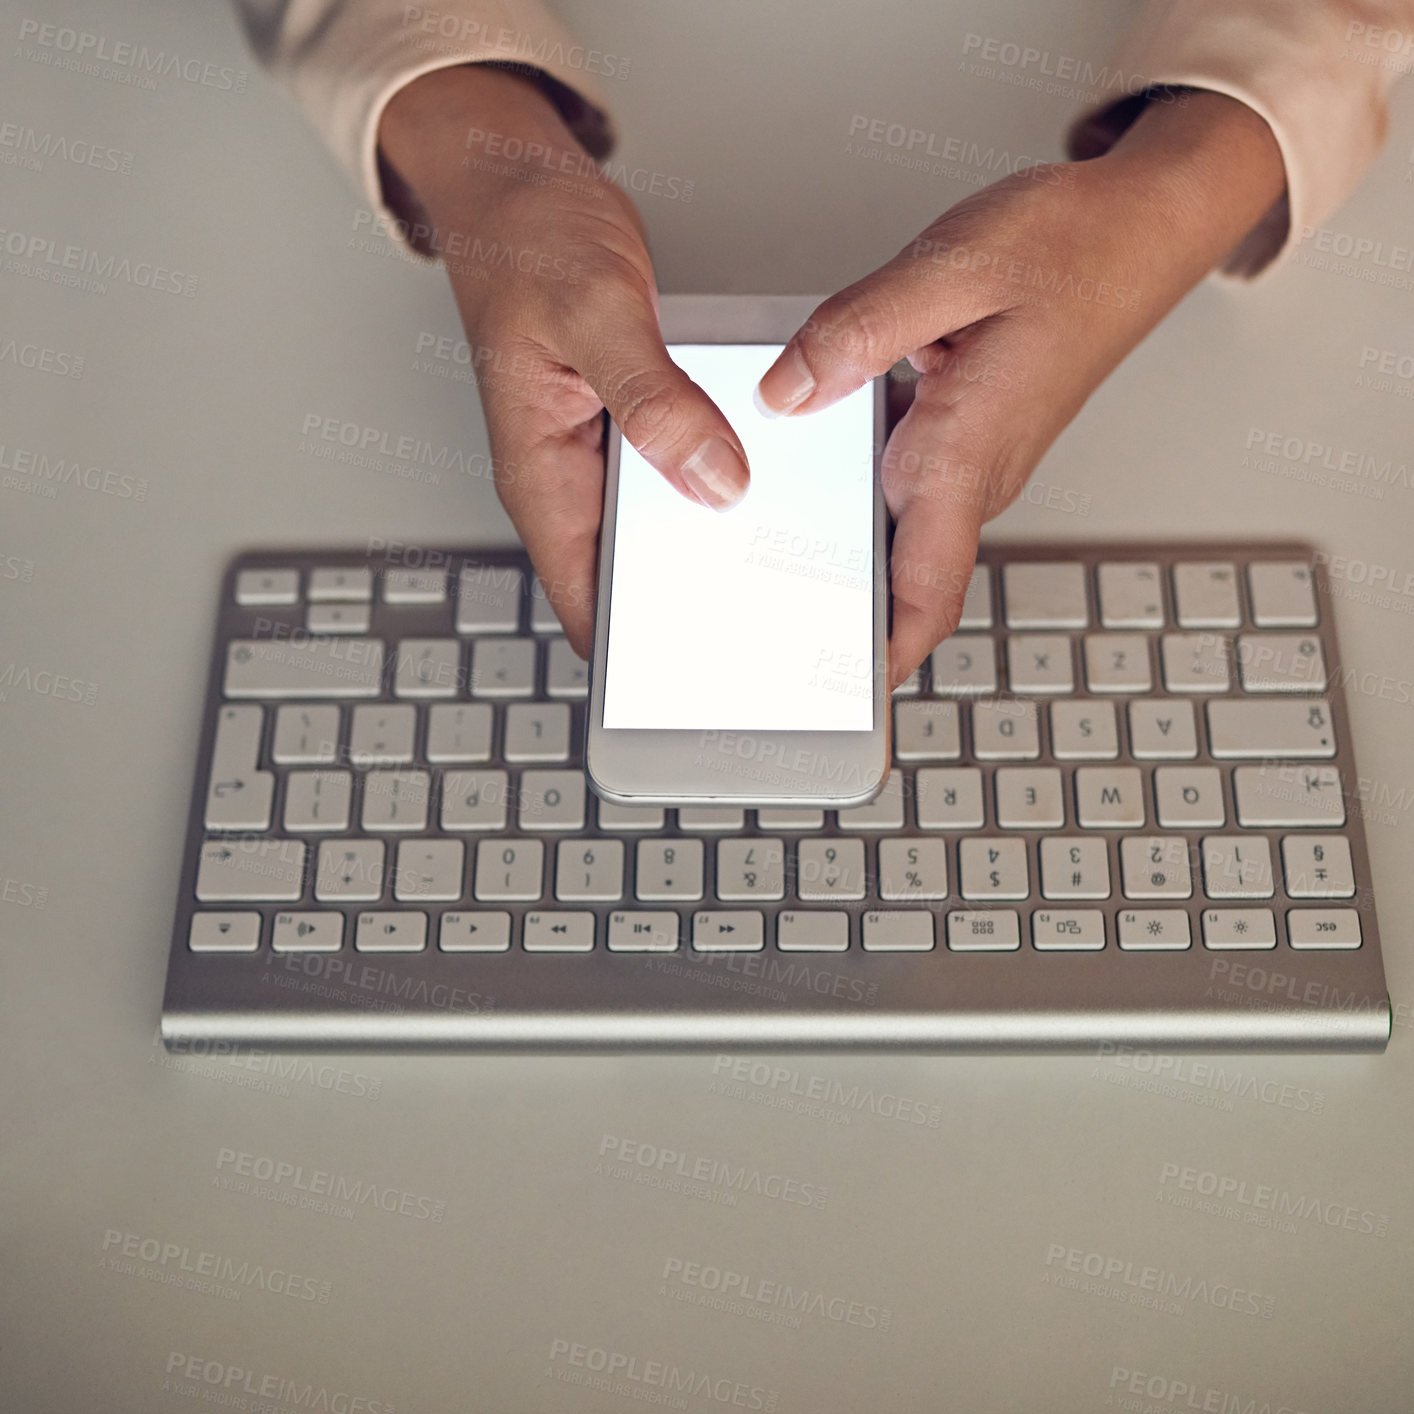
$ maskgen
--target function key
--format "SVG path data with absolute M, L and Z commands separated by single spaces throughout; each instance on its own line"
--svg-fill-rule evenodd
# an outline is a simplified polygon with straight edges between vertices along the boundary
M 383 578 L 383 601 L 389 604 L 400 605 L 439 604 L 446 600 L 446 572 L 441 569 L 400 569 L 385 571 Z
M 1231 562 L 1180 562 L 1173 566 L 1174 591 L 1178 623 L 1185 628 L 1232 628 L 1240 625 L 1236 568 Z
M 1151 562 L 1139 563 L 1103 563 L 1098 568 L 1098 593 L 1101 622 L 1108 629 L 1154 629 L 1163 627 L 1164 619 L 1161 577 L 1158 565 Z
M 372 599 L 372 572 L 366 567 L 332 567 L 312 570 L 310 574 L 309 596 L 312 601 L 328 602 L 332 601 L 365 602 Z
M 240 571 L 237 577 L 235 595 L 237 603 L 243 606 L 270 606 L 296 604 L 299 599 L 299 571 L 292 569 L 251 569 Z
M 1247 570 L 1254 623 L 1259 627 L 1312 627 L 1318 623 L 1311 569 L 1307 563 L 1299 561 L 1252 563 Z
M 1028 563 L 1008 563 L 1003 572 L 1006 623 L 1012 629 L 1085 628 L 1089 622 L 1084 566 L 1074 562 L 1054 562 Z

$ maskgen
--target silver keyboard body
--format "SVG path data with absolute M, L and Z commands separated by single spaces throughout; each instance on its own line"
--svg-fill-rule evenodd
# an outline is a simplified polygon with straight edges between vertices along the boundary
M 819 825 L 680 821 L 671 809 L 653 829 L 602 827 L 595 797 L 557 789 L 581 776 L 585 705 L 522 551 L 278 551 L 241 556 L 224 578 L 161 1017 L 167 1046 L 182 1049 L 699 1050 L 1091 1051 L 1119 1044 L 1167 1050 L 1384 1050 L 1391 1024 L 1338 650 L 1322 572 L 1306 544 L 984 545 L 964 627 L 898 696 L 891 794 L 871 818 L 825 812 Z M 601 841 L 617 864 L 584 895 L 572 866 Z M 1153 724 L 1189 719 L 1194 740 L 1154 755 Z M 310 728 L 337 726 L 312 748 L 284 709 L 318 708 Z M 407 736 L 388 761 L 368 733 L 390 721 Z M 980 785 L 980 815 L 955 816 L 959 786 Z M 374 859 L 362 886 L 321 872 Z M 526 743 L 550 726 L 549 760 Z M 700 857 L 700 878 L 664 863 Z M 972 675 L 990 651 L 996 684 Z M 398 712 L 352 722 L 356 708 Z M 542 718 L 528 704 L 565 704 Z

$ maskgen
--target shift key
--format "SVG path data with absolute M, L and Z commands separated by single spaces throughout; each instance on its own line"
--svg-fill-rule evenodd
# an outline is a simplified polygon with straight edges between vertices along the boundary
M 381 693 L 385 644 L 380 639 L 313 636 L 289 640 L 235 639 L 228 646 L 223 694 L 228 698 L 289 699 L 300 698 L 374 698 Z

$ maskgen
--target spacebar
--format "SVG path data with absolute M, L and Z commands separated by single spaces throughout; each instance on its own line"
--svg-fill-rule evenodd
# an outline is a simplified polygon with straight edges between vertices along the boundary
M 378 639 L 317 636 L 285 641 L 237 639 L 229 643 L 223 693 L 228 698 L 290 698 L 377 697 L 381 690 L 384 644 Z

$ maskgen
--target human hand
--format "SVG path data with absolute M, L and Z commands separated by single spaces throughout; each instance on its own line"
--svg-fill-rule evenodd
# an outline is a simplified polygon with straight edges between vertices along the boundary
M 904 680 L 958 622 L 982 523 L 1000 513 L 1019 493 L 1041 456 L 1112 369 L 1272 206 L 1284 187 L 1284 165 L 1266 121 L 1239 101 L 1209 91 L 1184 91 L 1148 105 L 1108 153 L 1087 161 L 1043 165 L 1011 175 L 955 205 L 888 264 L 822 303 L 759 382 L 758 401 L 777 414 L 807 414 L 832 403 L 907 357 L 919 376 L 911 406 L 893 431 L 883 456 L 883 488 L 896 523 L 890 565 L 893 618 L 889 653 L 891 687 Z
M 637 209 L 624 191 L 602 178 L 545 95 L 529 81 L 501 70 L 473 65 L 434 71 L 409 83 L 387 104 L 380 127 L 381 153 L 425 210 L 430 245 L 443 255 L 472 353 L 490 439 L 496 486 L 574 649 L 589 657 L 604 479 L 602 413 L 606 408 L 624 436 L 680 493 L 720 511 L 744 495 L 750 474 L 741 442 L 717 406 L 670 360 L 658 327 L 658 292 Z

